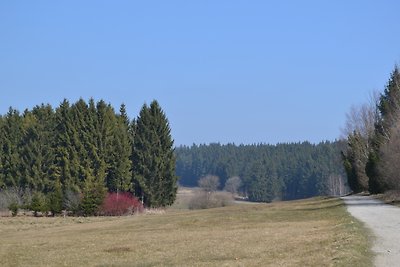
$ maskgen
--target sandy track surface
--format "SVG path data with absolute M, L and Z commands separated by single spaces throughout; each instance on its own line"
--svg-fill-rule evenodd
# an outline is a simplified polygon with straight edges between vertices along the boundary
M 400 266 L 400 208 L 385 204 L 380 201 L 367 196 L 349 196 L 341 198 L 345 201 L 348 210 L 354 217 L 363 222 L 364 222 L 367 227 L 370 228 L 374 236 L 372 251 L 376 253 L 375 262 L 375 266 L 381 267 L 385 266 Z

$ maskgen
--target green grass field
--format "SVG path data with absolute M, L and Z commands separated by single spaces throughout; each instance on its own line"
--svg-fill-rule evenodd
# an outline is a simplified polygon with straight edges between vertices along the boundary
M 340 200 L 331 198 L 318 198 L 307 200 L 275 203 L 271 204 L 240 204 L 228 207 L 193 211 L 169 208 L 165 213 L 124 217 L 104 217 L 82 218 L 71 217 L 43 218 L 24 217 L 10 218 L 0 218 L 0 250 L 1 266 L 371 266 L 371 256 L 366 233 L 362 226 L 349 215 Z

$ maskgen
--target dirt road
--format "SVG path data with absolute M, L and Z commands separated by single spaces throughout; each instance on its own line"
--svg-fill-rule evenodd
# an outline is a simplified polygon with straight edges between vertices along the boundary
M 375 266 L 381 267 L 386 266 L 400 266 L 400 208 L 385 204 L 380 201 L 367 196 L 348 196 L 342 198 L 346 203 L 348 211 L 356 218 L 365 223 L 366 226 L 371 229 L 372 233 L 374 235 L 372 251 L 376 253 L 375 262 Z

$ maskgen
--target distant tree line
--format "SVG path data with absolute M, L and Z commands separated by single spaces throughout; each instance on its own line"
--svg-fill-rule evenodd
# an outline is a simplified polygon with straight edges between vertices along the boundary
M 400 190 L 400 172 L 397 170 L 400 163 L 400 73 L 397 65 L 391 74 L 383 92 L 379 94 L 375 94 L 370 101 L 360 106 L 352 108 L 348 114 L 345 132 L 347 139 L 347 148 L 343 153 L 343 160 L 351 189 L 356 192 L 368 191 L 372 193 L 382 193 L 389 190 Z
M 15 188 L 32 192 L 29 202 L 30 207 L 39 209 L 43 206 L 56 213 L 63 209 L 72 207 L 88 215 L 94 214 L 104 199 L 106 192 L 129 192 L 143 200 L 145 205 L 151 207 L 167 206 L 173 203 L 176 193 L 175 157 L 168 119 L 156 100 L 149 105 L 144 104 L 137 119 L 130 120 L 127 115 L 125 105 L 121 105 L 119 112 L 115 112 L 114 108 L 102 100 L 95 102 L 92 98 L 87 102 L 81 99 L 72 105 L 65 99 L 55 110 L 49 105 L 40 105 L 21 113 L 11 107 L 6 115 L 0 116 L 0 191 Z
M 347 193 L 346 180 L 340 153 L 345 146 L 344 142 L 337 141 L 333 142 L 324 142 L 317 144 L 312 144 L 308 142 L 272 145 L 265 144 L 245 145 L 239 145 L 230 144 L 224 145 L 218 144 L 183 146 L 176 148 L 177 162 L 176 170 L 181 185 L 190 186 L 196 186 L 199 179 L 208 175 L 214 175 L 220 177 L 220 189 L 232 187 L 231 183 L 240 178 L 240 183 L 239 191 L 253 201 L 269 202 L 275 199 L 281 199 L 285 200 L 305 198 L 320 195 L 337 195 Z

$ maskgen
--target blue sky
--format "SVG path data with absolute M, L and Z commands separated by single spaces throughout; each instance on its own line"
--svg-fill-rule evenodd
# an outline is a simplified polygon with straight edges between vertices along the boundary
M 395 0 L 375 1 L 218 1 L 0 1 L 0 113 L 5 114 L 11 105 L 21 111 L 41 103 L 49 103 L 56 107 L 65 97 L 73 102 L 81 98 L 105 99 L 117 108 L 125 102 L 130 118 L 136 117 L 143 103 L 157 99 L 168 116 L 176 145 L 209 142 L 266 143 L 333 140 L 338 137 L 350 105 L 363 103 L 372 90 L 382 91 L 394 66 L 400 59 L 398 17 L 400 2 Z

